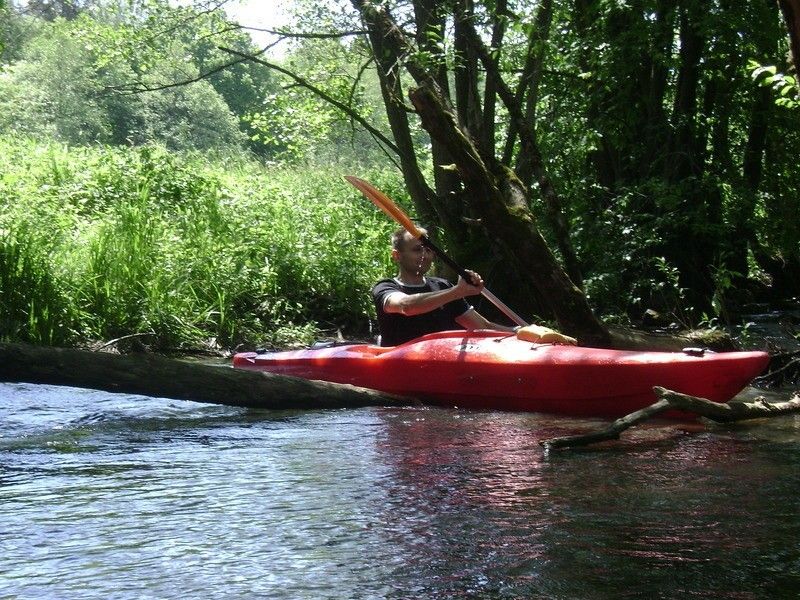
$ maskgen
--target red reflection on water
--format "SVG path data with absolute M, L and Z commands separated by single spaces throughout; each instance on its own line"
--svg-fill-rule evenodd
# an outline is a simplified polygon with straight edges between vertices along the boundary
M 466 572 L 530 578 L 565 577 L 580 568 L 587 586 L 615 572 L 638 586 L 650 580 L 657 591 L 673 569 L 692 569 L 683 583 L 696 582 L 701 590 L 707 577 L 725 581 L 721 564 L 730 569 L 746 569 L 751 562 L 763 562 L 764 548 L 784 546 L 798 516 L 785 520 L 762 518 L 774 509 L 765 505 L 765 494 L 784 495 L 788 468 L 732 435 L 706 434 L 694 424 L 656 423 L 630 431 L 624 440 L 596 451 L 568 452 L 546 458 L 538 441 L 600 426 L 601 422 L 566 421 L 546 416 L 416 409 L 384 412 L 384 437 L 379 440 L 380 455 L 391 471 L 392 510 L 403 523 L 398 531 L 399 542 L 421 553 L 416 568 L 436 573 L 436 564 L 464 563 Z

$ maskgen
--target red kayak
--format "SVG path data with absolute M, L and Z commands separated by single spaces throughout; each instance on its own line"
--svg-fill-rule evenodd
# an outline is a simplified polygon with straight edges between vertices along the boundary
M 431 404 L 468 408 L 544 412 L 578 416 L 622 416 L 655 402 L 654 385 L 723 403 L 728 401 L 766 368 L 770 358 L 765 352 L 738 352 L 720 353 L 698 350 L 679 352 L 639 352 L 541 344 L 518 340 L 514 335 L 492 331 L 451 331 L 431 334 L 394 347 L 355 344 L 270 353 L 241 353 L 234 356 L 234 367 L 359 386 L 416 398 Z

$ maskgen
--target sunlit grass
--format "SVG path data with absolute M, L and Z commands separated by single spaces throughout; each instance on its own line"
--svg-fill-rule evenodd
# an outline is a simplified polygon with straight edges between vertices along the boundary
M 144 342 L 158 349 L 192 348 L 212 344 L 230 348 L 240 344 L 283 344 L 340 328 L 349 335 L 364 335 L 368 330 L 371 309 L 368 291 L 373 282 L 390 271 L 386 242 L 394 225 L 341 179 L 342 172 L 298 169 L 268 169 L 243 158 L 214 164 L 201 158 L 178 158 L 159 148 L 68 148 L 13 138 L 0 138 L 0 333 L 1 339 L 48 344 L 76 344 L 142 333 Z M 364 174 L 384 183 L 399 181 L 393 173 Z

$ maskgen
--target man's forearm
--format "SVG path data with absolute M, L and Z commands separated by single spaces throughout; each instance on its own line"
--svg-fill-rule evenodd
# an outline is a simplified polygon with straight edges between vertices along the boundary
M 463 298 L 460 291 L 454 287 L 448 289 L 431 292 L 427 292 L 416 294 L 392 294 L 387 300 L 384 306 L 384 310 L 389 313 L 398 313 L 408 316 L 413 316 L 426 313 L 441 307 L 449 302 Z

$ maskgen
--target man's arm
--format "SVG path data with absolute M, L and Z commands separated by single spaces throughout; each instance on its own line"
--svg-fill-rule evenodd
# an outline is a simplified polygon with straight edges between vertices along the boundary
M 460 278 L 456 286 L 441 290 L 416 294 L 406 294 L 399 291 L 389 294 L 384 301 L 383 308 L 386 313 L 398 313 L 408 316 L 413 316 L 426 313 L 441 307 L 454 300 L 458 300 L 468 296 L 480 294 L 484 286 L 483 280 L 476 274 L 469 272 L 478 285 L 474 285 Z

